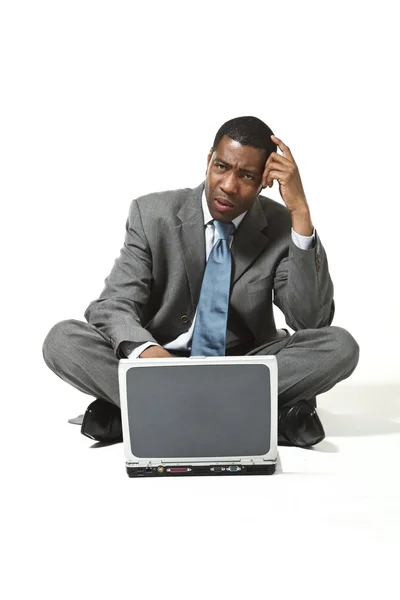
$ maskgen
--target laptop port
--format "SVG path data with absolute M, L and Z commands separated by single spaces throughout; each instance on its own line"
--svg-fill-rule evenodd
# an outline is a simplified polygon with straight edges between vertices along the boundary
M 214 472 L 221 472 L 225 470 L 225 468 L 221 466 L 214 466 L 216 467 L 211 467 L 210 470 Z
M 227 466 L 227 470 L 232 472 L 236 472 L 241 470 L 242 469 L 238 466 L 232 465 L 228 467 Z
M 146 473 L 148 473 L 152 472 L 152 468 L 151 467 L 147 467 L 146 469 Z
M 174 473 L 182 473 L 191 471 L 191 468 L 185 467 L 175 467 L 171 468 L 167 468 L 167 472 Z

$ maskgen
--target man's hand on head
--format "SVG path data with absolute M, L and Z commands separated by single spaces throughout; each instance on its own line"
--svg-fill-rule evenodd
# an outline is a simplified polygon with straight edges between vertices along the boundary
M 139 355 L 139 358 L 169 358 L 173 356 L 166 350 L 163 347 L 154 345 L 147 348 Z
M 271 135 L 272 141 L 277 144 L 283 155 L 281 155 L 276 152 L 271 153 L 266 162 L 262 179 L 262 187 L 272 187 L 274 180 L 278 180 L 280 194 L 284 202 L 291 213 L 305 213 L 310 212 L 304 191 L 298 167 L 290 150 L 278 137 Z

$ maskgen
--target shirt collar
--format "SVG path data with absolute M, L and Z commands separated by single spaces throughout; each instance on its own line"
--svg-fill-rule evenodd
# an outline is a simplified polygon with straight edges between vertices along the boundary
M 202 205 L 204 220 L 204 224 L 206 225 L 212 221 L 213 221 L 213 218 L 209 210 L 206 198 L 205 189 L 203 189 L 202 196 Z M 246 212 L 242 213 L 234 219 L 233 218 L 232 222 L 235 226 L 236 230 L 248 211 L 244 211 Z

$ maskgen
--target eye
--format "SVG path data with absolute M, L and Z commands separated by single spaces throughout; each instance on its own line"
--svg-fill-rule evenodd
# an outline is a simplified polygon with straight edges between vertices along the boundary
M 246 174 L 243 176 L 246 177 L 250 179 L 251 180 L 255 179 L 254 178 L 252 175 Z
M 215 165 L 217 168 L 224 169 L 226 168 L 226 166 L 221 164 L 222 163 L 215 163 Z

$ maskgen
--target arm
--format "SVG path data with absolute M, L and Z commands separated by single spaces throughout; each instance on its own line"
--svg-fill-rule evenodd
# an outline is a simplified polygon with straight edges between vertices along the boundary
M 283 258 L 277 268 L 274 281 L 274 304 L 280 308 L 284 314 L 288 325 L 295 330 L 310 328 L 319 328 L 330 325 L 334 317 L 335 307 L 333 296 L 333 285 L 329 272 L 326 253 L 312 224 L 310 212 L 297 165 L 289 148 L 278 137 L 271 135 L 273 142 L 277 144 L 283 155 L 273 151 L 267 159 L 263 175 L 263 186 L 272 186 L 274 179 L 278 181 L 280 194 L 291 215 L 293 231 L 301 236 L 311 236 L 314 230 L 315 244 L 308 249 L 299 248 L 291 235 L 289 243 L 289 249 L 288 256 Z
M 128 342 L 122 342 L 120 345 L 120 358 L 128 357 L 133 359 L 140 358 L 160 358 L 171 357 L 171 354 L 167 350 L 160 346 L 156 345 L 151 342 L 147 342 L 139 345 Z
M 314 228 L 314 235 L 315 245 L 306 250 L 297 246 L 292 235 L 289 247 L 289 255 L 281 261 L 275 273 L 274 286 L 274 303 L 284 314 L 288 325 L 294 330 L 325 327 L 331 324 L 335 313 L 335 306 L 333 297 L 334 287 L 329 273 L 327 257 L 316 230 Z
M 117 356 L 121 358 L 120 347 L 121 342 L 128 341 L 138 346 L 146 342 L 158 343 L 153 337 L 142 325 L 145 319 L 146 307 L 150 298 L 152 279 L 152 256 L 143 227 L 139 208 L 136 199 L 131 204 L 126 227 L 125 241 L 119 256 L 116 260 L 110 274 L 105 281 L 105 286 L 99 298 L 91 302 L 84 314 L 87 321 L 105 333 L 110 339 Z
M 299 248 L 307 250 L 315 246 L 315 230 L 313 227 L 313 232 L 311 236 L 306 236 L 296 233 L 292 227 L 291 233 L 292 235 L 292 239 L 293 241 Z

